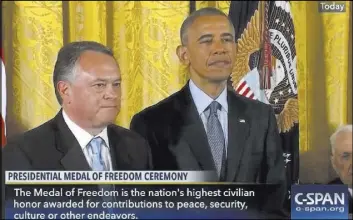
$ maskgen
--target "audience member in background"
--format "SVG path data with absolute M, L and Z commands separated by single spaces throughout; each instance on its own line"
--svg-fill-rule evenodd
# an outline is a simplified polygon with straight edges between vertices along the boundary
M 329 184 L 344 184 L 348 185 L 349 195 L 349 213 L 352 213 L 352 155 L 352 125 L 346 125 L 338 128 L 334 134 L 330 137 L 331 147 L 331 162 L 334 169 L 339 177 L 330 182 Z

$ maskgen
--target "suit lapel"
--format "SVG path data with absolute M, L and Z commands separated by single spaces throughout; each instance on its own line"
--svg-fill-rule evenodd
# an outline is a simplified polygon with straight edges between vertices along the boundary
M 60 161 L 65 170 L 83 170 L 87 171 L 92 170 L 89 165 L 84 154 L 82 149 L 75 137 L 66 124 L 62 115 L 62 110 L 54 117 L 54 122 L 56 133 L 56 139 L 57 147 L 58 151 L 62 152 L 63 156 Z M 113 126 L 108 126 L 108 133 L 111 157 L 113 170 L 119 170 L 129 169 L 131 162 L 131 157 L 128 152 L 124 145 L 124 138 L 119 136 L 119 132 Z
M 237 97 L 230 91 L 228 91 L 228 104 L 229 108 L 228 115 L 228 144 L 227 179 L 225 180 L 232 182 L 235 178 L 239 168 L 245 146 L 246 146 L 246 142 L 249 135 L 249 130 L 250 118 L 246 114 L 246 107 L 243 103 L 239 103 L 236 99 Z
M 126 147 L 127 143 L 125 143 L 124 138 L 119 134 L 118 129 L 120 128 L 116 127 L 114 129 L 114 125 L 110 125 L 109 127 L 108 125 L 108 135 L 109 139 L 110 151 L 111 158 L 113 170 L 126 170 L 131 169 L 131 167 L 134 163 L 132 162 L 132 158 L 129 153 L 128 151 L 128 147 Z
M 180 111 L 182 116 L 181 139 L 185 141 L 189 146 L 191 150 L 199 164 L 202 170 L 215 170 L 215 166 L 213 160 L 212 153 L 211 153 L 203 123 L 199 115 L 198 114 L 197 109 L 194 103 L 187 83 L 181 91 L 180 99 L 181 107 Z
M 187 83 L 181 91 L 179 98 L 179 103 L 181 103 L 180 109 L 183 121 L 181 139 L 186 141 L 199 164 L 202 170 L 215 170 L 215 166 L 205 130 L 201 119 L 198 114 L 197 109 L 194 103 Z M 250 116 L 249 118 L 246 113 L 247 110 L 245 105 L 239 101 L 234 93 L 228 90 L 227 100 L 228 98 L 228 139 L 227 176 L 226 181 L 234 181 L 235 178 L 242 160 L 243 151 L 247 143 L 247 139 L 249 135 Z
M 87 171 L 91 169 L 79 144 L 75 137 L 66 124 L 63 118 L 61 109 L 54 119 L 55 123 L 54 122 L 56 133 L 56 142 L 58 151 L 62 152 L 63 156 L 60 161 L 65 170 L 75 171 L 76 170 L 78 171 L 83 170 Z

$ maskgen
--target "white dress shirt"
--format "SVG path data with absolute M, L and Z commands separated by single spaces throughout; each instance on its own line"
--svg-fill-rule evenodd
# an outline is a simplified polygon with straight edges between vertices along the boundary
M 102 132 L 95 136 L 93 136 L 73 122 L 63 110 L 62 112 L 64 120 L 68 126 L 71 131 L 74 135 L 82 149 L 87 161 L 91 168 L 92 166 L 92 152 L 87 146 L 94 137 L 101 137 L 104 141 L 105 142 L 101 148 L 102 157 L 105 163 L 107 168 L 112 171 L 112 165 L 110 153 L 109 148 L 109 143 L 107 131 L 107 128 L 103 129 Z
M 227 88 L 224 89 L 218 97 L 214 100 L 214 99 L 210 97 L 195 85 L 193 81 L 190 78 L 189 85 L 190 91 L 194 102 L 196 106 L 198 113 L 201 118 L 202 122 L 203 122 L 206 133 L 207 133 L 207 122 L 208 118 L 205 111 L 208 106 L 214 101 L 216 101 L 222 106 L 220 110 L 217 111 L 218 115 L 218 118 L 221 124 L 223 130 L 225 141 L 226 152 L 227 152 L 228 136 L 228 111 L 227 92 Z
M 352 192 L 352 188 L 348 188 L 350 195 L 350 197 L 353 197 Z

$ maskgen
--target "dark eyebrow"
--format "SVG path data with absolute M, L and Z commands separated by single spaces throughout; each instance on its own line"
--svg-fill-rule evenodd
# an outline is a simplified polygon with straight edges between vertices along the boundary
M 229 37 L 234 38 L 234 36 L 230 33 L 224 33 L 220 36 L 223 37 Z
M 348 156 L 352 154 L 351 152 L 343 152 L 342 155 L 344 156 Z
M 205 38 L 211 38 L 214 36 L 211 34 L 206 34 L 204 35 L 203 35 L 196 41 L 200 41 L 204 39 Z M 230 37 L 234 39 L 234 36 L 230 33 L 224 33 L 220 35 L 222 36 L 220 37 Z
M 102 82 L 106 82 L 111 80 L 104 78 L 98 78 L 94 80 L 94 82 L 98 82 L 98 81 Z M 118 78 L 117 78 L 113 80 L 114 82 L 119 81 L 120 83 L 121 79 L 120 77 Z
M 211 34 L 204 34 L 206 35 L 202 35 L 197 41 L 200 41 L 204 39 L 205 38 L 211 38 L 214 36 Z

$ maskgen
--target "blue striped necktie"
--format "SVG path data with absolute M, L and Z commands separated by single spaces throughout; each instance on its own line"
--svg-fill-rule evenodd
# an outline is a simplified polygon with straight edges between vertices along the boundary
M 102 146 L 104 147 L 105 143 L 103 139 L 100 137 L 95 137 L 90 141 L 89 145 L 92 153 L 91 156 L 91 166 L 92 170 L 97 171 L 109 171 L 109 169 L 103 158 L 102 153 Z M 106 191 L 110 191 L 114 190 L 114 186 L 112 185 L 100 185 L 99 188 L 101 188 Z M 107 202 L 113 202 L 114 198 L 113 197 L 103 196 L 103 200 Z M 108 208 L 108 212 L 110 213 L 114 213 L 112 208 Z
M 104 144 L 104 140 L 100 137 L 96 137 L 92 139 L 89 144 L 91 147 L 92 154 L 91 161 L 92 159 L 91 167 L 92 165 L 92 170 L 97 171 L 103 171 L 108 170 L 108 168 L 105 163 L 101 151 L 102 153 L 102 145 Z

